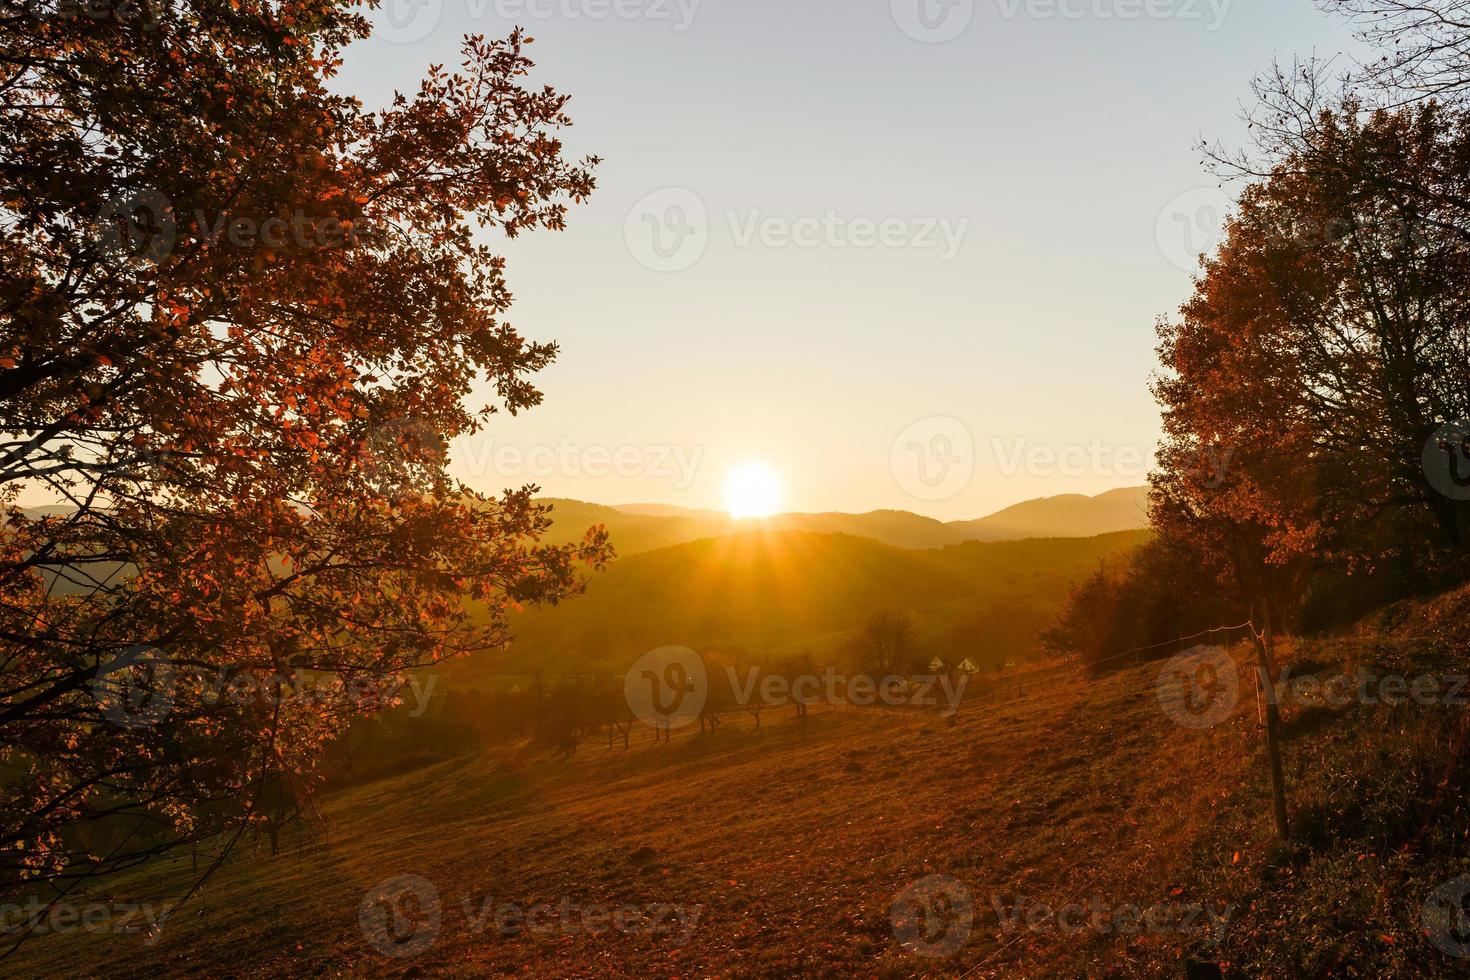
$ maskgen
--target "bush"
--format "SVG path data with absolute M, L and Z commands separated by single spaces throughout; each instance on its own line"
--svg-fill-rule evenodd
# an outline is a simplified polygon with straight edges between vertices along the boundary
M 1117 656 L 1131 649 L 1159 644 L 1210 628 L 1243 622 L 1249 614 L 1248 606 L 1225 595 L 1214 572 L 1203 565 L 1198 556 L 1156 537 L 1118 560 L 1100 563 L 1097 572 L 1071 590 L 1062 610 L 1040 636 L 1044 647 L 1052 653 L 1077 656 L 1091 669 L 1116 669 L 1133 661 Z M 1156 655 L 1173 655 L 1179 649 L 1167 644 L 1155 650 Z

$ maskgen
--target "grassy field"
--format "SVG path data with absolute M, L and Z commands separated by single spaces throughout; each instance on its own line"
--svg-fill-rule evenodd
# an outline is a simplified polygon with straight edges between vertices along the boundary
M 30 940 L 0 966 L 7 976 L 652 976 L 1183 976 L 1186 956 L 1222 962 L 1227 976 L 1465 975 L 1470 961 L 1446 955 L 1426 935 L 1423 905 L 1440 883 L 1470 871 L 1465 769 L 1459 760 L 1465 709 L 1419 704 L 1287 705 L 1286 769 L 1295 826 L 1290 844 L 1274 843 L 1252 677 L 1241 667 L 1241 696 L 1224 722 L 1203 730 L 1179 726 L 1159 707 L 1157 662 L 1088 682 L 1080 676 L 1006 703 L 968 702 L 950 719 L 931 711 L 823 708 L 802 720 L 768 711 L 758 729 L 742 718 L 707 736 L 685 731 L 660 744 L 638 732 L 628 752 L 590 743 L 565 762 L 523 752 L 474 755 L 336 793 L 322 801 L 328 828 L 272 859 L 262 846 L 243 840 L 205 889 L 152 936 L 79 928 Z M 1410 640 L 1427 626 L 1423 612 L 1382 626 L 1399 634 L 1285 645 L 1282 660 L 1319 677 L 1343 671 L 1464 672 L 1463 646 L 1442 631 Z M 188 856 L 93 889 L 87 901 L 153 903 L 180 893 L 190 879 Z M 399 945 L 384 941 L 374 887 L 399 875 L 421 876 L 436 895 L 405 905 Z M 1438 612 L 1462 618 L 1464 604 Z

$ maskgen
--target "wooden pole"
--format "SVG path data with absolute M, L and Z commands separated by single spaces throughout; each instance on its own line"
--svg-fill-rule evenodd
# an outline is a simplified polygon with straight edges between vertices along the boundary
M 1279 706 L 1271 671 L 1273 639 L 1270 613 L 1268 606 L 1263 613 L 1263 629 L 1258 633 L 1253 621 L 1250 628 L 1257 652 L 1257 667 L 1259 679 L 1266 696 L 1265 716 L 1266 720 L 1266 736 L 1275 821 L 1280 839 L 1287 840 L 1289 833 L 1289 826 L 1280 747 L 1280 719 Z

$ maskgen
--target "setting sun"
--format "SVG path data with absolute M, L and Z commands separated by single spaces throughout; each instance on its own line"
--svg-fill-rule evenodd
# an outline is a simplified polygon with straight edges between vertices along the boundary
M 780 503 L 781 483 L 779 476 L 765 463 L 757 461 L 745 462 L 732 470 L 726 478 L 724 495 L 726 506 L 733 519 L 767 517 L 775 513 Z

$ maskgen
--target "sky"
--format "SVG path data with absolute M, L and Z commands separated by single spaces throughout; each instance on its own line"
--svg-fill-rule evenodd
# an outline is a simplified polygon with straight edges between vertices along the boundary
M 453 445 L 451 473 L 486 493 L 534 482 L 549 496 L 722 508 L 731 472 L 757 461 L 777 478 L 782 511 L 904 509 L 948 520 L 978 517 L 1023 499 L 1143 484 L 1160 428 L 1147 382 L 1156 365 L 1154 324 L 1186 299 L 1197 254 L 1210 247 L 1233 194 L 1201 166 L 1200 138 L 1244 145 L 1240 114 L 1252 76 L 1278 57 L 1353 55 L 1349 26 L 1303 0 L 384 0 L 374 38 L 352 45 L 337 85 L 374 107 L 415 86 L 428 63 L 457 64 L 461 34 L 503 35 L 518 24 L 533 34 L 534 79 L 571 95 L 568 152 L 602 156 L 592 200 L 570 212 L 567 230 L 488 239 L 504 255 L 515 303 L 507 317 L 524 335 L 561 344 L 559 361 L 538 376 L 545 404 Z

